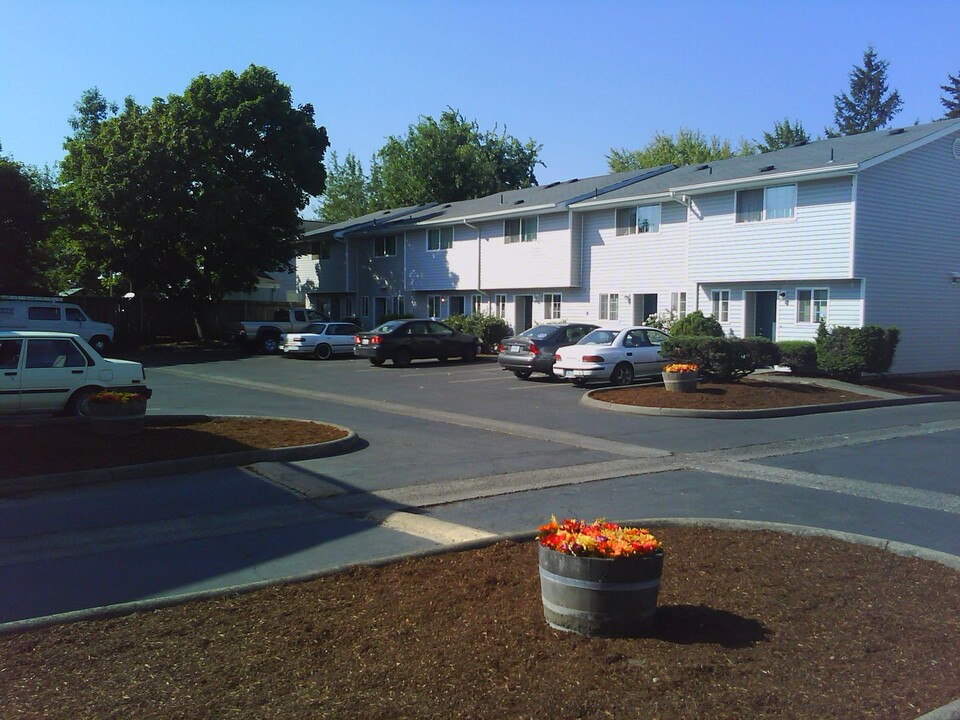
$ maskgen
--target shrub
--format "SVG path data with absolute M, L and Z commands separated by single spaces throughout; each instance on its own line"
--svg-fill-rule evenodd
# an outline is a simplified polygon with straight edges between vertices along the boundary
M 734 381 L 753 372 L 758 368 L 771 366 L 779 362 L 780 355 L 778 346 L 768 339 L 760 337 L 742 338 L 734 338 L 707 336 L 672 336 L 661 346 L 661 353 L 673 362 L 693 363 L 699 366 L 702 376 L 718 382 L 729 382 Z
M 894 327 L 884 329 L 878 326 L 872 325 L 859 328 L 840 326 L 827 330 L 822 321 L 818 328 L 816 341 L 817 363 L 821 370 L 840 379 L 855 382 L 859 381 L 863 372 L 882 374 L 890 369 L 899 339 L 899 330 Z
M 789 367 L 794 374 L 814 374 L 817 369 L 817 354 L 815 342 L 795 340 L 797 341 L 781 341 L 777 343 L 781 357 L 779 364 Z
M 503 319 L 492 315 L 479 313 L 470 315 L 457 314 L 444 318 L 443 322 L 456 330 L 474 335 L 480 340 L 484 352 L 491 352 L 502 339 L 512 334 L 512 329 Z
M 698 310 L 686 315 L 672 324 L 669 331 L 672 336 L 704 336 L 723 337 L 724 333 L 720 324 L 716 319 L 711 316 L 705 316 L 702 311 Z

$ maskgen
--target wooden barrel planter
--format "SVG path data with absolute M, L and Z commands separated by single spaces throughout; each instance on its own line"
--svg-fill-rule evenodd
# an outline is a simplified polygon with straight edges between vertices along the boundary
M 539 545 L 539 568 L 542 600 L 545 620 L 553 628 L 588 636 L 613 637 L 627 637 L 641 635 L 649 631 L 655 616 L 664 556 L 662 548 L 649 555 L 613 558 L 573 556 Z
M 672 392 L 683 392 L 687 393 L 696 392 L 699 373 L 695 371 L 681 372 L 662 372 L 665 389 Z
M 80 403 L 80 413 L 86 425 L 92 432 L 103 435 L 122 436 L 137 434 L 143 431 L 145 421 L 146 405 L 146 399 L 135 399 L 120 403 L 106 403 L 87 398 Z

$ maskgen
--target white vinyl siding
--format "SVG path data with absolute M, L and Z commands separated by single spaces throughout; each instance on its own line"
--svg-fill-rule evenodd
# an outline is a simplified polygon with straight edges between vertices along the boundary
M 404 277 L 406 290 L 411 291 L 475 290 L 479 285 L 478 242 L 476 229 L 464 226 L 445 226 L 443 227 L 408 231 L 405 249 L 406 256 Z M 447 232 L 450 238 L 450 248 L 437 250 L 430 248 L 430 232 L 439 229 L 441 240 Z
M 562 288 L 572 286 L 575 270 L 579 274 L 580 258 L 573 259 L 574 243 L 570 228 L 570 212 L 542 214 L 537 219 L 537 242 L 506 243 L 502 240 L 503 222 L 499 220 L 474 223 L 480 227 L 482 254 L 480 261 L 481 275 L 478 283 L 468 284 L 461 276 L 460 287 L 474 288 L 478 287 L 515 290 L 530 288 Z M 462 243 L 472 246 L 472 276 L 476 277 L 478 258 L 476 245 L 472 243 Z M 462 265 L 451 265 L 450 271 L 469 273 L 470 258 Z M 458 238 L 454 251 L 459 258 L 461 244 Z M 576 239 L 579 246 L 579 232 Z

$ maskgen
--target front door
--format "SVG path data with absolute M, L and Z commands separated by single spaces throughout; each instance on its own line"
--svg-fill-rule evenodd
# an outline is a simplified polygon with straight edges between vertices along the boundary
M 515 334 L 525 331 L 533 326 L 533 296 L 529 295 L 517 295 L 515 298 Z
M 755 320 L 754 335 L 776 340 L 777 299 L 779 294 L 774 291 L 754 292 L 754 314 Z
M 658 296 L 655 292 L 645 294 L 635 294 L 633 297 L 633 307 L 634 311 L 633 318 L 634 325 L 645 325 L 649 317 L 658 313 Z

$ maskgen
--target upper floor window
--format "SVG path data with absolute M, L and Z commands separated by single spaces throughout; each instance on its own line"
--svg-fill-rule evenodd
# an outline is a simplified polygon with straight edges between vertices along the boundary
M 628 208 L 624 208 L 616 210 L 616 235 L 618 236 L 641 233 L 654 233 L 659 232 L 661 220 L 661 204 L 657 204 Z
M 729 322 L 729 314 L 730 294 L 730 290 L 714 290 L 711 295 L 712 301 L 712 315 L 718 322 L 723 323 Z
M 395 256 L 397 253 L 397 236 L 381 236 L 374 238 L 374 257 L 380 257 Z
M 453 227 L 448 227 L 432 228 L 428 230 L 427 243 L 428 250 L 435 251 L 450 249 L 453 245 Z
M 560 319 L 561 315 L 561 306 L 562 296 L 558 293 L 553 294 L 545 293 L 544 296 L 544 319 L 549 320 L 554 319 Z
M 795 214 L 797 195 L 797 188 L 795 184 L 745 190 L 736 192 L 736 223 L 757 222 L 765 220 L 793 218 Z
M 602 320 L 618 320 L 618 306 L 619 294 L 601 294 L 600 299 L 599 318 Z
M 817 289 L 797 289 L 797 322 L 817 323 L 827 320 L 827 310 L 829 295 L 828 289 L 824 288 Z
M 532 242 L 537 240 L 538 226 L 538 217 L 522 218 L 509 219 L 504 221 L 504 243 Z
M 330 243 L 327 241 L 316 241 L 311 244 L 311 259 L 316 260 L 321 260 L 330 259 Z

